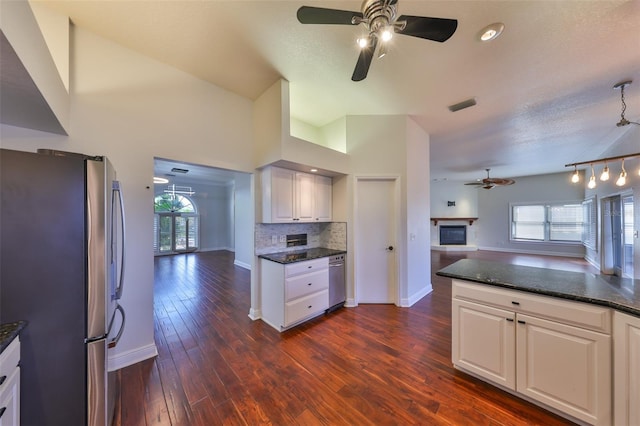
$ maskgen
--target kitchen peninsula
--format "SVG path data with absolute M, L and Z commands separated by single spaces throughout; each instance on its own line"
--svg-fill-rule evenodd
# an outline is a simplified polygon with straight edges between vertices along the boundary
M 437 272 L 441 276 L 452 278 L 452 361 L 456 368 L 493 383 L 509 392 L 581 423 L 609 425 L 631 425 L 640 423 L 640 408 L 633 401 L 640 401 L 640 280 L 507 264 L 471 259 L 463 259 Z

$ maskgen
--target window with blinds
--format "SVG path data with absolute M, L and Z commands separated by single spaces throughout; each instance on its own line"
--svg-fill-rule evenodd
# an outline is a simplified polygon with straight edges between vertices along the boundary
M 520 241 L 565 242 L 581 242 L 583 237 L 583 208 L 582 203 L 511 204 L 511 240 Z
M 584 246 L 592 250 L 597 250 L 597 206 L 595 196 L 587 199 L 582 202 L 583 225 L 582 232 L 582 242 Z

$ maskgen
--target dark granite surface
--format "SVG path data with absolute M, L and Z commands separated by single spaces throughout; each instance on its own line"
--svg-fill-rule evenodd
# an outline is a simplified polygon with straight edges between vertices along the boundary
M 345 250 L 339 250 L 324 248 L 310 248 L 308 249 L 292 251 L 272 253 L 259 255 L 258 257 L 283 264 L 287 264 L 330 256 L 347 253 Z
M 496 286 L 567 299 L 610 307 L 640 317 L 640 280 L 578 272 L 556 270 L 472 259 L 462 259 L 438 271 L 436 275 L 466 280 Z
M 25 320 L 16 322 L 0 324 L 0 354 L 4 351 L 19 333 L 27 324 Z

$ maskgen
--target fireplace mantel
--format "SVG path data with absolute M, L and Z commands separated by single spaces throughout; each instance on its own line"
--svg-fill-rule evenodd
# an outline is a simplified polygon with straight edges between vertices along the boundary
M 478 218 L 477 217 L 473 218 L 456 218 L 451 217 L 447 218 L 431 218 L 431 220 L 436 227 L 439 221 L 468 221 L 470 226 L 472 225 L 474 221 L 478 220 Z

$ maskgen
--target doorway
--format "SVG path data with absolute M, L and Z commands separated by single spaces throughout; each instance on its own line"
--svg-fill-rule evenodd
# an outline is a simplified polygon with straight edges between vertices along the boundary
M 634 248 L 633 244 L 634 222 L 634 204 L 632 195 L 617 195 L 615 196 L 603 198 L 601 202 L 602 214 L 602 244 L 601 271 L 606 274 L 632 278 L 634 275 Z
M 395 246 L 397 222 L 397 178 L 356 178 L 356 186 L 355 275 L 356 303 L 397 303 L 398 286 L 396 250 Z

